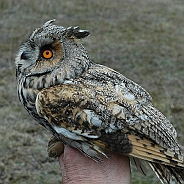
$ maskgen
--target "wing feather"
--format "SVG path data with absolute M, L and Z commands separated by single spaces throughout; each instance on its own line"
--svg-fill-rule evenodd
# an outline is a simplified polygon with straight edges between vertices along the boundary
M 83 89 L 90 88 L 89 93 L 91 93 L 98 98 L 101 103 L 108 104 L 112 102 L 112 104 L 121 106 L 123 110 L 121 114 L 126 114 L 130 119 L 132 115 L 133 116 L 138 118 L 139 122 L 142 126 L 136 126 L 134 128 L 144 135 L 148 131 L 147 128 L 153 125 L 149 131 L 151 132 L 151 129 L 155 129 L 152 132 L 157 132 L 157 130 L 163 132 L 168 138 L 168 145 L 175 145 L 173 139 L 176 139 L 177 135 L 176 131 L 172 124 L 166 119 L 164 115 L 152 106 L 152 98 L 147 91 L 137 84 L 114 70 L 107 67 L 96 64 L 86 72 L 81 78 L 74 82 L 76 84 L 80 83 Z M 127 118 L 125 119 L 127 123 L 128 124 Z M 140 130 L 141 127 L 143 127 L 143 130 Z M 149 134 L 148 137 L 152 138 Z M 167 145 L 162 144 L 166 147 Z
M 99 138 L 101 130 L 105 130 L 107 134 L 120 130 L 125 132 L 134 134 L 138 133 L 141 135 L 145 136 L 155 142 L 162 147 L 172 150 L 181 155 L 180 146 L 176 141 L 175 136 L 170 130 L 171 124 L 164 116 L 164 115 L 157 110 L 150 104 L 146 106 L 141 104 L 134 100 L 126 100 L 122 99 L 123 93 L 118 95 L 115 93 L 121 93 L 118 91 L 114 91 L 113 86 L 109 84 L 109 90 L 102 86 L 101 87 L 102 94 L 96 90 L 95 86 L 83 83 L 80 81 L 76 84 L 63 84 L 59 86 L 55 86 L 48 89 L 43 89 L 38 95 L 36 108 L 41 117 L 46 117 L 49 122 L 55 126 L 61 126 L 80 135 L 86 136 L 90 138 Z
M 67 129 L 65 130 L 72 133 L 64 134 L 68 138 L 75 140 L 77 136 L 81 142 L 72 143 L 72 145 L 90 157 L 99 161 L 101 156 L 106 156 L 105 150 L 114 151 L 131 156 L 135 157 L 135 158 L 148 161 L 153 170 L 158 169 L 157 174 L 161 179 L 163 181 L 169 181 L 168 175 L 169 173 L 178 181 L 182 181 L 182 178 L 174 172 L 172 168 L 176 167 L 182 173 L 184 166 L 184 158 L 179 145 L 176 141 L 176 135 L 169 121 L 157 110 L 149 103 L 141 103 L 130 95 L 125 96 L 118 87 L 114 88 L 112 84 L 108 83 L 108 89 L 102 85 L 100 87 L 84 83 L 81 81 L 68 83 L 42 90 L 37 96 L 36 105 L 38 113 L 41 117 L 43 117 L 54 127 Z M 145 170 L 141 162 L 138 167 L 145 173 Z M 164 168 L 168 169 L 166 173 L 161 173 Z

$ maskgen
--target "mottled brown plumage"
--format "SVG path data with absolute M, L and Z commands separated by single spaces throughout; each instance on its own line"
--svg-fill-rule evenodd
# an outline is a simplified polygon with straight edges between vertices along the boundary
M 53 21 L 47 21 L 41 28 L 37 28 L 31 35 L 28 41 L 23 44 L 20 49 L 15 60 L 17 73 L 18 85 L 18 91 L 20 100 L 29 113 L 42 125 L 50 131 L 54 136 L 49 143 L 48 151 L 50 156 L 57 156 L 61 153 L 63 149 L 61 141 L 79 150 L 89 157 L 97 161 L 103 159 L 103 157 L 108 157 L 108 152 L 115 152 L 129 156 L 134 164 L 145 174 L 144 160 L 150 165 L 162 182 L 169 183 L 174 179 L 179 183 L 182 183 L 184 179 L 184 156 L 182 152 L 181 147 L 176 140 L 177 134 L 175 129 L 162 113 L 152 106 L 152 99 L 148 92 L 138 85 L 121 74 L 107 67 L 94 63 L 90 60 L 87 52 L 79 41 L 90 33 L 86 30 L 80 30 L 79 27 L 72 27 L 66 28 L 52 24 Z

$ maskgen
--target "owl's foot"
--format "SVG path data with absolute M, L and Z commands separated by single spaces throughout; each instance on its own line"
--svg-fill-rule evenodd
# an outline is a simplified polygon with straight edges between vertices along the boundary
M 48 151 L 48 156 L 54 158 L 59 157 L 64 151 L 64 144 L 53 136 L 49 139 L 51 140 L 48 142 L 48 146 L 47 153 Z

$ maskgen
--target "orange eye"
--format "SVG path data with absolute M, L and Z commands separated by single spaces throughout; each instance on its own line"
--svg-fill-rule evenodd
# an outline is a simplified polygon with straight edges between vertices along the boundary
M 42 54 L 45 59 L 49 59 L 52 58 L 53 54 L 52 50 L 48 49 L 45 49 Z

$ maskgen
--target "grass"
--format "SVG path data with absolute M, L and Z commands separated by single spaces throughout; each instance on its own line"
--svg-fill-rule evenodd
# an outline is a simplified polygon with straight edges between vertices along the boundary
M 92 59 L 97 62 L 113 68 L 138 83 L 150 92 L 153 97 L 155 106 L 163 112 L 174 125 L 178 132 L 178 139 L 180 143 L 184 145 L 184 61 L 184 28 L 183 24 L 184 20 L 184 2 L 180 0 L 170 1 L 172 0 L 139 0 L 123 1 L 119 0 L 115 1 L 106 0 L 106 3 L 102 0 L 86 1 L 82 0 L 74 1 L 70 0 L 64 1 L 57 0 L 53 1 L 45 0 L 32 1 L 24 0 L 17 1 L 9 0 L 1 0 L 0 5 L 0 51 L 0 142 L 0 183 L 6 184 L 32 184 L 30 183 L 42 184 L 61 183 L 61 172 L 57 160 L 48 158 L 46 150 L 50 134 L 33 120 L 22 107 L 17 96 L 14 62 L 14 58 L 20 44 L 26 39 L 33 29 L 41 25 L 47 20 L 57 18 L 57 23 L 66 27 L 79 25 L 82 29 L 90 29 L 91 35 L 84 43 Z M 133 170 L 132 184 L 143 184 L 160 183 L 151 171 L 147 177 L 140 175 L 137 171 Z

